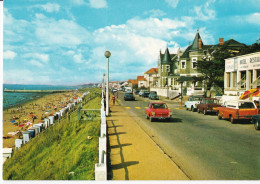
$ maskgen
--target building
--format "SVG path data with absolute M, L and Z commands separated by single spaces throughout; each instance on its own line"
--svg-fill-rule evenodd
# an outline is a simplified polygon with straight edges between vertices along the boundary
M 156 86 L 158 83 L 159 74 L 158 73 L 158 68 L 152 68 L 150 69 L 144 73 L 144 77 L 146 81 L 146 85 L 148 88 L 154 86 Z
M 128 81 L 129 87 L 133 87 L 132 88 L 136 85 L 138 86 L 138 82 L 137 79 L 129 79 Z
M 144 76 L 137 76 L 138 88 L 145 87 L 146 88 L 147 87 L 146 84 L 146 78 L 145 80 Z
M 224 85 L 224 93 L 227 95 L 235 95 L 239 96 L 245 91 L 249 89 L 260 87 L 260 52 L 254 52 L 256 53 L 252 53 L 235 57 L 225 59 L 225 64 Z
M 183 53 L 179 48 L 177 54 L 170 54 L 167 47 L 163 55 L 160 50 L 158 62 L 158 66 L 159 74 L 157 87 L 162 88 L 169 88 L 172 90 L 178 90 L 180 93 L 181 83 L 183 87 L 182 93 L 185 95 L 203 94 L 204 88 L 203 81 L 199 80 L 201 78 L 202 74 L 198 72 L 197 67 L 197 63 L 200 59 L 200 61 L 204 61 L 208 60 L 209 61 L 213 59 L 213 53 L 218 51 L 221 48 L 227 49 L 230 53 L 234 53 L 234 54 L 238 53 L 240 48 L 247 46 L 233 39 L 228 40 L 224 42 L 224 38 L 219 38 L 219 43 L 215 45 L 208 45 L 204 44 L 202 39 L 199 33 L 198 29 L 192 44 L 187 47 Z

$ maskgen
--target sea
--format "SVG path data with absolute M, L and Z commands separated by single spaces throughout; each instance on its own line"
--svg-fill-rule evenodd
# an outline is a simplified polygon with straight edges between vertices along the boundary
M 4 109 L 14 107 L 36 99 L 48 94 L 49 93 L 16 93 L 4 92 L 4 89 L 17 90 L 61 90 L 79 89 L 83 87 L 84 86 L 64 86 L 44 85 L 31 85 L 11 84 L 3 84 L 3 107 Z

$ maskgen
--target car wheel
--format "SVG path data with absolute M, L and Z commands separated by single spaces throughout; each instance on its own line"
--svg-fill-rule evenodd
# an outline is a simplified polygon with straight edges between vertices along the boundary
M 235 120 L 231 114 L 230 116 L 230 121 L 233 125 L 235 122 Z
M 153 119 L 150 115 L 150 121 L 153 122 Z
M 203 114 L 206 115 L 207 113 L 207 112 L 204 108 L 203 110 Z
M 191 111 L 194 112 L 194 109 L 192 105 L 191 107 Z
M 218 111 L 217 113 L 218 119 L 221 120 L 222 118 L 222 117 L 219 113 Z
M 256 130 L 260 130 L 260 125 L 259 120 L 256 120 L 254 124 L 254 126 Z
M 149 117 L 146 113 L 146 119 L 149 119 Z
M 199 107 L 198 109 L 197 107 L 197 112 L 200 113 Z

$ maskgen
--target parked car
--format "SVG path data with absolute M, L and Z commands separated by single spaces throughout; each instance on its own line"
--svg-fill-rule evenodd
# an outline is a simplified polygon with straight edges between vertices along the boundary
M 148 97 L 149 99 L 154 100 L 159 100 L 159 98 L 157 94 L 158 93 L 151 93 L 151 91 Z
M 260 115 L 253 115 L 252 118 L 252 123 L 254 123 L 254 126 L 256 130 L 260 130 Z
M 201 103 L 197 105 L 197 111 L 198 113 L 203 112 L 204 116 L 205 115 L 209 112 L 215 112 L 215 113 L 217 112 L 215 108 L 218 107 L 222 106 L 219 103 L 217 99 L 213 98 L 202 98 L 201 102 L 199 102 Z
M 142 94 L 147 90 L 140 90 L 139 95 L 140 96 L 144 95 Z
M 134 102 L 135 98 L 132 92 L 127 92 L 125 93 L 124 94 L 124 99 L 125 101 L 129 100 L 133 100 Z
M 134 93 L 136 94 L 134 95 L 139 95 L 140 90 L 136 89 Z
M 167 103 L 161 102 L 153 102 L 149 103 L 148 109 L 147 107 L 145 111 L 146 117 L 148 120 L 149 118 L 151 122 L 155 119 L 161 119 L 170 121 L 172 117 L 172 112 L 169 110 L 167 105 L 165 104 Z
M 126 90 L 125 88 L 125 92 L 128 93 L 132 93 L 132 90 L 127 88 Z
M 191 96 L 187 99 L 189 100 L 185 102 L 185 104 L 186 110 L 190 110 L 194 112 L 195 112 L 196 109 L 197 111 L 197 105 L 201 103 L 199 102 L 203 99 L 202 98 L 201 96 Z
M 142 93 L 141 97 L 145 97 L 143 98 L 149 97 L 150 92 L 146 91 L 143 92 L 145 93 Z
M 234 101 L 227 101 L 225 107 L 218 107 L 216 108 L 218 117 L 218 119 L 223 119 L 221 118 L 228 119 L 229 119 L 232 124 L 236 122 L 238 120 L 251 120 L 253 115 L 257 115 L 259 113 L 259 109 L 257 107 L 254 102 L 247 100 L 238 100 Z M 256 117 L 255 121 L 257 119 Z

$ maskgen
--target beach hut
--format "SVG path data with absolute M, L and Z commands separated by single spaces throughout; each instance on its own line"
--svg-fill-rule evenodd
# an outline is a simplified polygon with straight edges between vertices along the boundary
M 23 143 L 23 139 L 15 139 L 15 150 L 18 150 L 20 147 L 21 149 L 21 147 Z
M 46 129 L 46 127 L 45 123 L 38 123 L 42 128 L 42 130 Z
M 60 112 L 60 116 L 62 117 L 64 113 L 64 109 L 62 109 L 58 112 Z
M 60 112 L 56 112 L 57 116 L 58 114 L 58 119 L 62 118 L 61 117 L 61 113 Z
M 4 148 L 2 149 L 3 153 L 3 162 L 7 159 L 12 157 L 13 150 L 11 149 L 13 148 Z
M 25 143 L 29 142 L 30 138 L 30 132 L 26 131 L 27 132 L 23 132 L 23 144 L 27 144 Z
M 38 128 L 38 129 L 39 134 L 42 130 L 42 129 L 41 125 L 37 124 L 33 124 L 33 128 Z
M 30 136 L 31 138 L 35 137 L 35 128 L 32 128 L 28 129 L 28 132 L 30 132 Z
M 54 124 L 54 116 L 49 116 L 48 119 L 49 117 L 49 121 L 51 125 Z
M 49 118 L 46 118 L 44 119 L 46 128 L 50 126 L 50 122 Z

